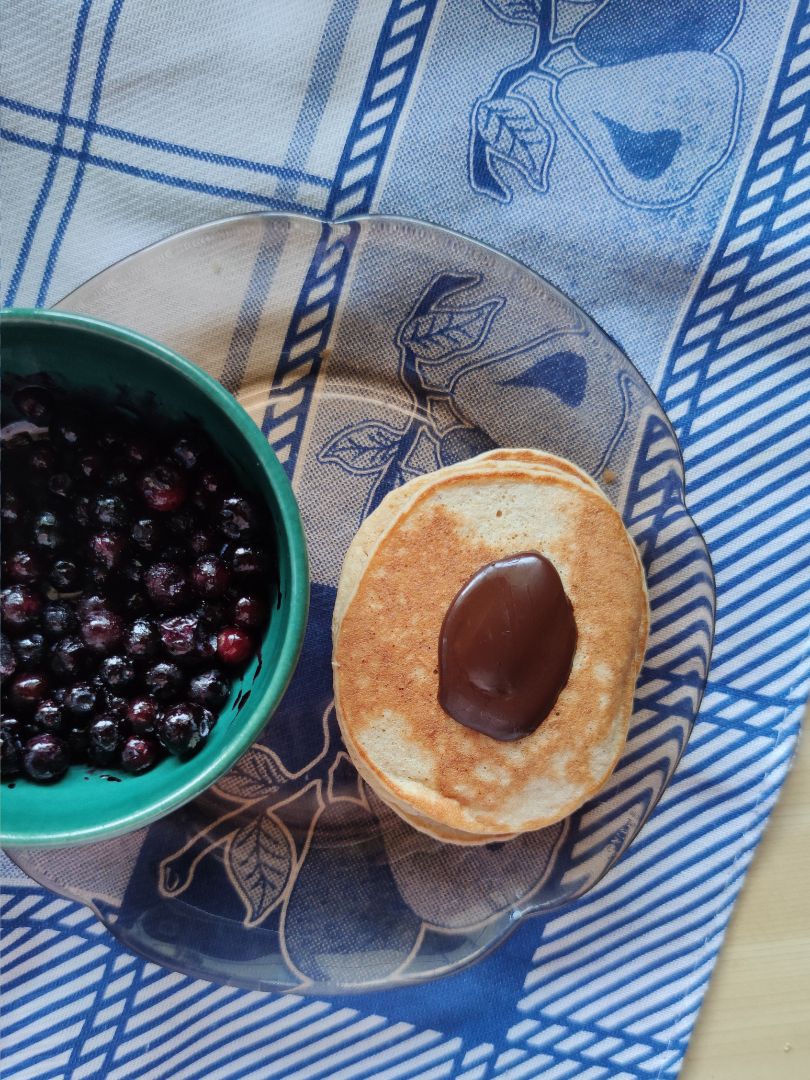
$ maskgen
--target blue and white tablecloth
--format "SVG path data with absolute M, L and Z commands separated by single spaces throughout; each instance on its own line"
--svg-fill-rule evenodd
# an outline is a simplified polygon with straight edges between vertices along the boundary
M 619 341 L 659 394 L 683 442 L 690 505 L 711 549 L 718 580 L 718 625 L 712 673 L 697 726 L 672 784 L 639 840 L 599 887 L 567 909 L 524 925 L 493 955 L 466 971 L 423 987 L 342 999 L 265 995 L 191 980 L 128 955 L 83 907 L 43 892 L 3 858 L 5 1077 L 11 1078 L 327 1078 L 331 1080 L 486 1080 L 662 1078 L 676 1076 L 737 894 L 790 760 L 810 678 L 810 128 L 810 16 L 805 0 L 315 0 L 173 0 L 6 0 L 0 18 L 3 302 L 49 305 L 111 262 L 181 228 L 255 209 L 289 210 L 325 218 L 371 211 L 419 217 L 459 230 L 520 258 L 567 292 Z

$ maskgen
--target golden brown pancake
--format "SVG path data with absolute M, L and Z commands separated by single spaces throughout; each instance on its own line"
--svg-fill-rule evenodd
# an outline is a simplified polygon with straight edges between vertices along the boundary
M 367 530 L 361 559 L 347 560 L 351 574 L 341 581 L 342 606 L 335 623 L 335 686 L 337 714 L 351 755 L 362 774 L 385 801 L 418 828 L 457 842 L 484 842 L 559 821 L 593 794 L 609 776 L 625 742 L 637 672 L 646 637 L 647 597 L 638 555 L 617 513 L 589 478 L 575 475 L 579 470 L 513 464 L 515 451 L 492 471 L 492 463 L 470 462 L 420 479 L 417 494 L 394 492 L 399 513 L 376 514 L 388 527 Z M 579 639 L 571 676 L 550 716 L 530 736 L 505 744 L 456 723 L 437 704 L 437 644 L 442 618 L 457 591 L 481 565 L 521 550 L 537 550 L 552 560 L 575 607 Z

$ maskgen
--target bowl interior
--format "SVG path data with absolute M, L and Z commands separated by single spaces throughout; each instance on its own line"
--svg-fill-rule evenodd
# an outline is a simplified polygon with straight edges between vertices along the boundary
M 308 594 L 305 547 L 295 500 L 283 470 L 260 432 L 232 398 L 210 377 L 176 355 L 135 334 L 88 319 L 44 312 L 2 317 L 2 355 L 5 380 L 45 373 L 59 386 L 72 391 L 89 391 L 115 402 L 125 398 L 153 409 L 164 419 L 199 422 L 229 461 L 243 484 L 263 502 L 273 520 L 279 568 L 278 596 L 258 653 L 232 687 L 230 698 L 204 747 L 187 761 L 170 756 L 151 771 L 135 778 L 114 769 L 73 766 L 59 783 L 45 787 L 21 780 L 2 783 L 1 839 L 4 845 L 60 844 L 105 838 L 141 826 L 187 801 L 216 780 L 252 743 L 264 727 L 289 681 L 303 638 Z M 3 424 L 16 419 L 11 408 L 4 408 Z

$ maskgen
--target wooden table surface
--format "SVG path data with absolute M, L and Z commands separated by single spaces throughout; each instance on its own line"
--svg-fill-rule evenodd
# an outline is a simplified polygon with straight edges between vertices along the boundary
M 810 735 L 810 709 L 793 766 L 743 886 L 678 1080 L 810 1080 Z

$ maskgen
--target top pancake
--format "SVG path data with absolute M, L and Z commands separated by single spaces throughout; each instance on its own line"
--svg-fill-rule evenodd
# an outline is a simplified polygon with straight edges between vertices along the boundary
M 341 581 L 334 651 L 336 708 L 350 751 L 363 772 L 398 805 L 444 829 L 488 837 L 538 828 L 563 818 L 598 789 L 612 770 L 625 741 L 637 671 L 646 636 L 647 598 L 638 556 L 617 513 L 589 479 L 570 470 L 515 465 L 512 451 L 497 466 L 469 462 L 422 479 L 385 514 L 386 528 L 370 527 Z M 482 565 L 522 550 L 537 550 L 552 560 L 575 607 L 579 638 L 572 674 L 553 711 L 534 733 L 512 743 L 501 743 L 452 721 L 438 704 L 437 647 L 442 618 L 458 590 Z

